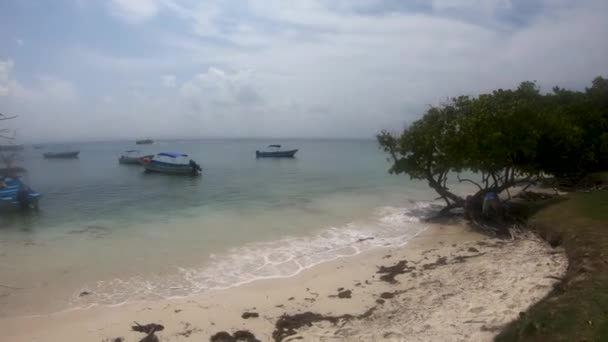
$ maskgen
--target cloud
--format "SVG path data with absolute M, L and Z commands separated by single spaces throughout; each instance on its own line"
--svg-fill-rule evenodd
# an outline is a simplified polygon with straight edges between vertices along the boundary
M 608 54 L 604 38 L 608 33 L 608 2 L 601 0 L 453 0 L 293 0 L 192 1 L 188 0 L 115 1 L 103 6 L 112 21 L 116 17 L 136 25 L 113 25 L 110 37 L 103 36 L 104 28 L 99 23 L 114 23 L 102 17 L 92 21 L 98 39 L 89 41 L 76 37 L 64 46 L 59 36 L 52 52 L 59 58 L 38 59 L 34 69 L 20 64 L 19 83 L 11 61 L 0 63 L 0 95 L 30 103 L 33 112 L 51 109 L 71 119 L 74 128 L 64 127 L 67 135 L 124 136 L 187 135 L 218 136 L 311 136 L 370 137 L 382 128 L 399 128 L 419 117 L 427 106 L 461 94 L 475 94 L 501 87 L 515 87 L 523 80 L 537 80 L 545 90 L 557 85 L 582 89 L 594 76 L 608 72 L 603 56 Z M 125 123 L 119 130 L 106 122 L 118 120 Z M 23 36 L 31 46 L 36 46 L 35 37 Z M 124 41 L 114 39 L 117 34 L 130 38 Z M 91 15 L 96 11 L 81 11 L 82 15 Z
M 175 88 L 177 83 L 176 80 L 176 76 L 174 75 L 164 75 L 161 77 L 162 83 L 163 85 L 168 88 Z
M 24 86 L 14 78 L 13 74 L 14 62 L 11 60 L 0 60 L 0 97 L 4 97 L 17 101 L 45 103 L 62 102 L 71 102 L 76 101 L 78 97 L 76 87 L 69 81 L 48 75 L 37 77 L 37 82 L 33 85 L 28 87 Z
M 18 46 L 23 46 L 25 44 L 24 40 L 20 39 L 15 39 L 15 43 L 16 42 Z
M 116 16 L 131 23 L 139 23 L 155 16 L 159 12 L 161 5 L 160 1 L 156 0 L 111 0 L 109 4 L 111 13 Z

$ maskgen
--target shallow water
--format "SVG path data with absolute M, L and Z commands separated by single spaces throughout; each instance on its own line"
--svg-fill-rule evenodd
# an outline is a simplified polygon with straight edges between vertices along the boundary
M 19 289 L 0 288 L 0 316 L 37 314 L 96 304 L 118 304 L 130 301 L 191 295 L 212 288 L 228 287 L 261 278 L 289 276 L 319 263 L 379 246 L 403 244 L 426 227 L 419 222 L 420 210 L 427 207 L 434 196 L 423 183 L 410 181 L 408 177 L 388 175 L 386 157 L 372 140 L 292 140 L 279 142 L 300 149 L 294 160 L 255 159 L 255 150 L 275 141 L 251 140 L 185 140 L 181 141 L 162 141 L 152 145 L 135 146 L 133 142 L 113 142 L 74 144 L 70 147 L 82 150 L 78 160 L 43 160 L 41 150 L 25 149 L 22 163 L 30 170 L 28 181 L 33 188 L 43 193 L 39 213 L 6 215 L 0 217 L 0 284 Z M 203 166 L 203 176 L 198 178 L 145 174 L 139 166 L 119 165 L 117 159 L 122 150 L 139 148 L 146 152 L 177 151 L 189 154 Z M 46 150 L 60 149 L 58 146 L 47 146 Z M 82 291 L 87 291 L 90 295 L 78 296 Z

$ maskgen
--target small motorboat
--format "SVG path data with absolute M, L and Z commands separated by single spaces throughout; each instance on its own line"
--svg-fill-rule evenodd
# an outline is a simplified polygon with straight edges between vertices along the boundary
M 22 145 L 0 145 L 0 151 L 8 151 L 6 152 L 13 151 L 20 151 L 24 149 L 24 146 Z
M 136 140 L 136 144 L 140 145 L 143 144 L 153 144 L 154 142 L 154 140 L 150 139 L 142 139 L 140 140 Z
M 47 152 L 43 154 L 44 158 L 49 159 L 71 159 L 78 158 L 80 151 L 67 151 L 63 152 Z
M 47 152 L 43 154 L 44 158 L 49 159 L 73 159 L 78 158 L 80 151 L 67 151 L 63 152 Z
M 0 210 L 9 209 L 34 209 L 38 207 L 38 202 L 41 194 L 32 190 L 23 180 L 19 174 L 26 173 L 25 169 L 17 167 L 0 169 Z
M 201 174 L 202 168 L 186 154 L 170 152 L 157 153 L 153 158 L 143 158 L 143 164 L 142 164 L 147 172 L 154 172 L 177 175 L 188 175 L 197 176 Z
M 147 158 L 150 159 L 154 157 L 154 155 L 148 155 L 142 156 L 141 151 L 137 150 L 128 150 L 124 152 L 124 154 L 120 156 L 119 161 L 120 164 L 130 164 L 139 165 L 143 164 L 143 158 Z
M 268 146 L 269 150 L 267 151 L 256 151 L 256 158 L 294 158 L 296 152 L 298 152 L 298 149 L 286 150 L 281 150 L 281 145 L 279 145 L 273 144 Z

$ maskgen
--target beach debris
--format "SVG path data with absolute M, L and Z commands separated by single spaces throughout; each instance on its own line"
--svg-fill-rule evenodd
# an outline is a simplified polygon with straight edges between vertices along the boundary
M 194 333 L 198 333 L 203 331 L 201 329 L 192 327 L 190 323 L 188 322 L 182 322 L 184 321 L 180 322 L 183 326 L 183 331 L 176 334 L 177 336 L 181 336 L 188 337 Z
M 352 296 L 352 291 L 350 290 L 345 290 L 342 287 L 337 290 L 339 291 L 337 295 L 329 295 L 328 298 L 341 298 L 339 299 L 351 298 Z
M 79 298 L 80 297 L 88 296 L 92 294 L 92 292 L 87 291 L 83 291 L 79 294 Z
M 295 299 L 295 297 L 292 297 L 288 298 L 289 301 L 291 301 Z
M 225 331 L 221 331 L 217 333 L 210 337 L 210 342 L 262 342 L 256 338 L 254 334 L 247 330 L 240 330 L 235 332 L 231 336 L 231 334 Z
M 485 253 L 479 253 L 474 255 L 464 256 L 457 256 L 453 259 L 454 261 L 454 263 L 460 263 L 464 262 L 468 259 L 485 255 L 487 253 L 483 252 Z
M 363 242 L 369 240 L 373 240 L 376 238 L 372 237 L 367 237 L 365 238 L 359 238 L 357 241 L 358 243 Z
M 153 323 L 142 325 L 134 321 L 135 325 L 131 327 L 133 331 L 136 331 L 147 335 L 138 342 L 158 342 L 159 340 L 155 333 L 155 332 L 164 330 L 164 326 L 159 324 Z
M 438 267 L 438 266 L 442 266 L 447 264 L 447 257 L 443 256 L 445 257 L 440 257 L 433 263 L 426 264 L 422 265 L 423 269 L 425 270 L 434 269 Z
M 384 304 L 385 302 L 385 300 L 383 299 L 378 299 L 377 298 L 376 303 L 380 304 Z
M 351 298 L 351 290 L 345 290 L 338 293 L 338 298 L 344 299 L 345 298 Z
M 364 319 L 369 317 L 375 310 L 377 306 L 373 306 L 362 314 L 358 315 L 345 314 L 338 316 L 323 315 L 318 313 L 306 312 L 292 315 L 284 314 L 275 322 L 275 329 L 272 334 L 274 341 L 279 342 L 290 336 L 297 334 L 296 330 L 305 327 L 310 327 L 315 323 L 323 321 L 326 321 L 334 325 L 338 324 L 340 322 L 346 322 L 355 319 Z
M 479 253 L 479 250 L 473 247 L 469 247 L 468 250 L 468 252 Z
M 102 342 L 124 342 L 124 337 L 118 337 L 114 338 L 107 338 L 102 340 Z
M 417 268 L 413 267 L 407 266 L 408 260 L 401 260 L 396 264 L 392 266 L 382 266 L 378 267 L 377 274 L 383 274 L 380 276 L 380 280 L 387 282 L 391 284 L 395 284 L 399 282 L 394 278 L 398 275 L 407 273 L 411 272 Z
M 154 334 L 155 332 L 164 330 L 164 326 L 160 324 L 152 323 L 144 325 L 140 325 L 139 323 L 135 322 L 134 321 L 135 325 L 131 327 L 133 331 L 136 331 L 141 333 L 150 334 Z
M 391 292 L 385 292 L 381 293 L 380 297 L 384 299 L 392 299 L 395 295 L 395 293 Z
M 259 313 L 255 312 L 244 312 L 241 317 L 244 319 L 254 318 L 258 318 L 259 317 Z

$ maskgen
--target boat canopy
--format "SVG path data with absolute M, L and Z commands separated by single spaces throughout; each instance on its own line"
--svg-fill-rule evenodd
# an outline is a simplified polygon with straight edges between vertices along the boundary
M 279 148 L 282 146 L 277 144 L 271 144 L 273 145 L 269 145 L 268 147 L 272 147 Z
M 176 158 L 181 156 L 182 157 L 188 157 L 188 155 L 186 154 L 177 153 L 173 152 L 162 152 L 157 154 L 160 156 L 164 156 L 172 158 Z

